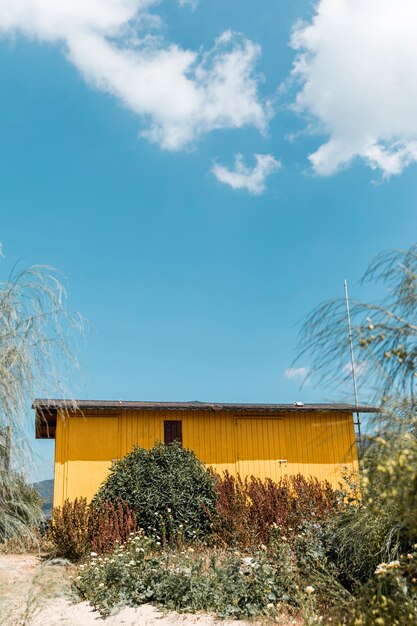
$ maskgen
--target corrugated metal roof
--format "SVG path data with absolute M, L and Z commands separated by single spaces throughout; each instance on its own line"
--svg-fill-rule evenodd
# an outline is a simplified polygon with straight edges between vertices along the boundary
M 36 438 L 54 438 L 56 428 L 57 412 L 60 408 L 68 414 L 78 411 L 82 412 L 85 417 L 92 413 L 128 410 L 155 411 L 191 411 L 214 412 L 226 411 L 243 416 L 251 417 L 253 415 L 279 415 L 285 412 L 312 412 L 331 413 L 378 412 L 377 408 L 366 406 L 356 406 L 349 404 L 336 403 L 332 404 L 304 404 L 300 403 L 284 404 L 216 403 L 194 401 L 188 402 L 174 402 L 114 401 L 54 399 L 36 399 L 32 406 L 36 412 Z
M 370 413 L 379 411 L 374 407 L 361 405 L 357 407 L 351 404 L 338 403 L 304 404 L 296 402 L 289 404 L 226 403 L 218 403 L 194 401 L 186 402 L 162 402 L 140 401 L 79 400 L 57 399 L 36 399 L 31 407 L 40 412 L 46 412 L 58 409 L 65 409 L 69 411 L 78 410 L 149 410 L 156 411 L 161 410 L 168 411 L 172 410 L 179 411 L 219 411 L 269 413 L 302 411 L 315 412 L 365 412 Z

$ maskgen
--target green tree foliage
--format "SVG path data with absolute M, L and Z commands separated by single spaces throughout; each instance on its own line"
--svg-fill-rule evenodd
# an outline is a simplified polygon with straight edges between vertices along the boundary
M 374 258 L 362 279 L 362 283 L 382 284 L 387 294 L 380 302 L 373 303 L 351 300 L 352 332 L 358 364 L 357 373 L 367 390 L 371 390 L 380 396 L 384 394 L 391 396 L 401 393 L 413 395 L 416 383 L 417 349 L 417 244 L 406 250 L 389 250 Z M 311 370 L 324 383 L 344 382 L 350 378 L 348 337 L 346 329 L 346 312 L 344 298 L 324 301 L 307 316 L 300 335 L 298 358 L 309 358 Z
M 361 365 L 358 372 L 366 390 L 382 399 L 381 413 L 372 420 L 375 431 L 368 435 L 361 464 L 360 488 L 355 499 L 335 516 L 332 531 L 325 550 L 335 569 L 337 579 L 350 594 L 350 599 L 344 603 L 344 623 L 354 626 L 415 624 L 417 612 L 417 577 L 415 567 L 417 540 L 417 417 L 415 394 L 417 369 L 417 244 L 406 250 L 384 252 L 372 261 L 363 280 L 382 284 L 386 289 L 386 298 L 376 303 L 353 301 L 351 308 L 356 356 Z M 347 366 L 349 353 L 344 299 L 324 302 L 307 317 L 300 338 L 300 357 L 309 356 L 311 369 L 318 374 L 322 382 L 343 382 L 352 374 Z
M 215 506 L 214 477 L 197 458 L 191 450 L 185 449 L 178 443 L 166 445 L 158 442 L 150 451 L 137 446 L 121 460 L 114 463 L 109 476 L 103 484 L 93 500 L 93 506 L 102 506 L 106 501 L 115 503 L 122 501 L 127 502 L 135 512 L 139 526 L 149 535 L 153 535 L 162 542 L 183 538 L 189 540 L 206 537 L 211 532 L 212 519 L 215 514 Z
M 385 407 L 385 411 L 377 421 L 378 431 L 372 439 L 363 459 L 361 477 L 361 493 L 355 506 L 347 506 L 337 519 L 336 546 L 339 564 L 352 578 L 363 582 L 370 578 L 379 563 L 398 560 L 402 553 L 409 551 L 417 540 L 417 445 L 416 432 L 417 420 L 414 403 L 403 400 Z
M 38 523 L 40 515 L 40 503 L 33 490 L 25 486 L 21 474 L 29 468 L 31 461 L 30 447 L 25 429 L 29 406 L 35 392 L 39 395 L 50 393 L 62 389 L 59 366 L 77 363 L 71 348 L 74 332 L 78 333 L 83 326 L 79 315 L 67 311 L 65 305 L 65 291 L 55 271 L 48 267 L 35 266 L 19 272 L 13 271 L 6 280 L 0 283 L 0 542 L 8 538 L 16 538 Z

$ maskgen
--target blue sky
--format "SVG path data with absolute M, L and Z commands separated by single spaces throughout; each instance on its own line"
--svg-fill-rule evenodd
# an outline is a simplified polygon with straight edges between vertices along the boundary
M 347 275 L 352 296 L 376 297 L 356 284 L 371 257 L 385 248 L 407 247 L 415 241 L 417 188 L 415 158 L 416 121 L 410 112 L 416 60 L 412 54 L 407 65 L 401 55 L 401 36 L 389 37 L 394 62 L 382 85 L 364 80 L 376 70 L 354 60 L 361 44 L 376 60 L 384 39 L 372 17 L 376 2 L 365 0 L 347 15 L 346 1 L 338 0 L 340 21 L 359 26 L 355 46 L 328 36 L 338 30 L 328 0 L 316 4 L 299 0 L 206 0 L 180 7 L 174 0 L 156 3 L 133 0 L 90 0 L 94 9 L 122 7 L 128 11 L 129 35 L 123 22 L 107 32 L 90 21 L 81 28 L 77 20 L 54 14 L 53 2 L 34 0 L 17 0 L 9 12 L 0 6 L 0 175 L 1 237 L 6 257 L 0 267 L 4 277 L 17 258 L 23 266 L 42 262 L 63 270 L 69 290 L 69 306 L 80 311 L 92 323 L 80 352 L 84 373 L 74 384 L 74 395 L 93 399 L 196 400 L 248 402 L 337 401 L 337 392 L 310 385 L 299 390 L 300 380 L 284 376 L 295 356 L 300 319 L 322 300 L 343 294 L 343 278 Z M 162 52 L 173 58 L 179 49 L 194 52 L 206 75 L 193 75 L 203 100 L 186 116 L 172 117 L 171 99 L 156 86 L 145 107 L 141 88 L 149 88 L 139 66 L 153 57 L 152 76 L 158 77 Z M 222 64 L 229 52 L 237 51 L 244 84 L 234 90 L 231 74 L 222 103 L 216 101 L 217 78 L 210 69 L 216 61 Z M 123 59 L 129 80 L 121 85 L 120 70 L 111 75 L 111 55 L 104 74 L 90 61 L 100 57 L 100 38 L 115 49 L 128 48 L 138 59 Z M 52 476 L 52 442 L 36 442 L 40 479 Z M 252 186 L 256 154 L 271 156 L 274 170 Z M 357 85 L 351 77 L 351 101 L 346 102 L 343 80 L 350 62 L 357 71 Z M 228 30 L 242 34 L 226 38 L 208 57 L 201 60 L 216 38 Z M 244 61 L 242 51 L 249 41 L 258 47 L 254 58 Z M 289 45 L 297 19 L 306 23 L 298 27 L 298 51 Z M 360 38 L 368 19 L 377 33 L 364 42 Z M 176 76 L 171 97 L 188 99 Z M 135 28 L 151 39 L 149 43 L 130 42 Z M 145 13 L 144 25 L 131 20 L 130 11 Z M 217 179 L 212 170 L 215 164 L 224 169 L 226 182 Z M 215 123 L 205 108 L 208 102 L 219 109 Z M 243 171 L 234 171 L 235 157 L 242 154 Z M 86 58 L 81 50 L 85 32 L 88 36 Z M 292 70 L 307 50 L 304 67 Z M 398 86 L 392 103 L 387 99 L 394 83 Z M 394 60 L 402 59 L 400 82 Z M 405 11 L 416 11 L 411 2 L 403 1 Z M 240 101 L 249 113 L 241 117 Z

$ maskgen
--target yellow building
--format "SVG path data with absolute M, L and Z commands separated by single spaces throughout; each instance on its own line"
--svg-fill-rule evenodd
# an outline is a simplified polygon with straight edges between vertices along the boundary
M 344 469 L 357 470 L 357 456 L 353 417 L 353 412 L 373 412 L 370 407 L 356 407 L 344 404 L 222 404 L 195 402 L 133 402 L 48 400 L 36 399 L 33 406 L 36 412 L 36 438 L 55 438 L 54 506 L 61 506 L 65 500 L 83 496 L 90 500 L 108 474 L 113 460 L 122 458 L 136 444 L 149 449 L 158 441 L 168 443 L 177 439 L 186 447 L 194 451 L 197 457 L 220 473 L 226 470 L 231 474 L 245 476 L 269 477 L 275 480 L 286 474 L 301 474 L 329 481 L 335 488 L 339 483 Z

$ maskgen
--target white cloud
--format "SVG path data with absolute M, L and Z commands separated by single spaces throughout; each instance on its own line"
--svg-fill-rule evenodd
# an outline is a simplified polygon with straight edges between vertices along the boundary
M 188 6 L 189 6 L 194 10 L 196 7 L 198 3 L 198 0 L 178 0 L 179 5 L 183 7 Z
M 158 16 L 150 12 L 159 2 L 154 0 L 0 0 L 0 34 L 6 35 L 19 33 L 31 38 L 60 44 L 69 60 L 74 64 L 91 86 L 113 95 L 125 106 L 140 116 L 145 126 L 142 135 L 166 149 L 173 150 L 185 147 L 203 133 L 222 128 L 239 128 L 249 125 L 265 131 L 271 112 L 269 104 L 261 100 L 258 93 L 259 78 L 255 73 L 255 67 L 260 54 L 260 47 L 241 35 L 227 31 L 217 39 L 212 49 L 207 52 L 187 50 L 177 45 L 164 42 L 156 29 L 160 23 Z
M 367 361 L 360 361 L 356 363 L 355 364 L 355 373 L 357 377 L 359 377 L 365 372 L 368 367 L 368 365 Z M 350 362 L 344 365 L 342 369 L 345 374 L 347 374 L 351 375 L 352 371 L 352 366 Z
M 298 368 L 287 368 L 284 373 L 284 376 L 286 380 L 300 380 L 305 381 L 308 377 L 310 373 L 310 369 L 306 367 L 300 367 Z
M 256 165 L 252 168 L 245 165 L 241 154 L 237 154 L 235 158 L 234 170 L 231 170 L 226 167 L 216 164 L 212 167 L 212 172 L 219 181 L 230 186 L 234 189 L 245 189 L 254 195 L 259 195 L 265 191 L 265 186 L 267 176 L 277 171 L 281 165 L 279 161 L 269 154 L 255 154 Z
M 291 45 L 298 51 L 292 75 L 302 83 L 295 102 L 296 109 L 312 116 L 320 130 L 329 135 L 329 140 L 309 157 L 315 171 L 322 175 L 332 174 L 358 156 L 372 168 L 381 170 L 384 176 L 398 174 L 408 165 L 417 159 L 417 1 L 411 0 L 319 0 L 314 17 L 309 24 L 296 24 Z

